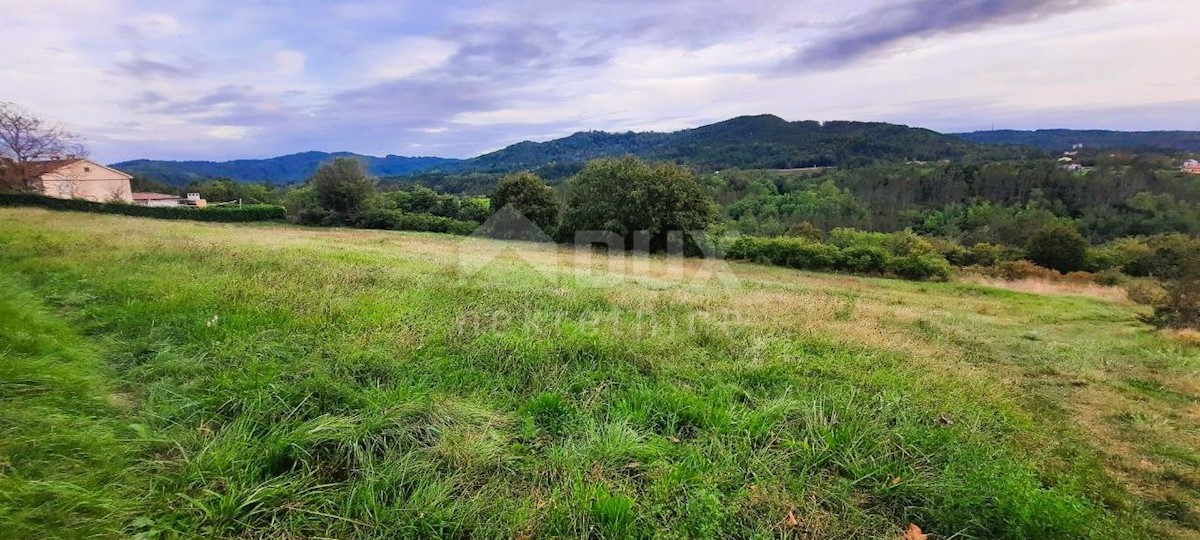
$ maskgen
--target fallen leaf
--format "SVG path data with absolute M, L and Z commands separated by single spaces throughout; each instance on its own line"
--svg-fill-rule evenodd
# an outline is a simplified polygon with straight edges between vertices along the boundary
M 897 476 L 891 480 L 890 485 L 894 486 L 898 485 L 902 481 L 901 477 Z
M 945 415 L 941 415 L 938 419 L 938 422 L 943 425 L 948 425 L 953 424 L 953 421 Z
M 681 440 L 677 437 L 673 436 L 669 436 L 667 439 L 671 442 L 677 444 L 681 442 Z
M 788 529 L 794 529 L 799 526 L 799 522 L 795 515 L 793 511 L 789 510 L 788 514 L 787 514 L 785 523 Z
M 633 469 L 637 469 L 641 467 L 641 463 L 637 461 L 632 461 L 626 465 L 626 468 Z
M 909 524 L 905 534 L 904 540 L 927 540 L 929 535 L 925 535 L 920 527 L 914 524 Z

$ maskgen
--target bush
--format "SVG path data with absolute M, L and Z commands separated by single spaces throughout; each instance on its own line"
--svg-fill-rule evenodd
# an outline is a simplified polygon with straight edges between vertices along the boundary
M 1061 223 L 1055 223 L 1045 227 L 1033 235 L 1028 244 L 1028 259 L 1043 267 L 1050 268 L 1063 272 L 1070 272 L 1083 269 L 1085 266 L 1089 243 L 1074 227 Z
M 784 237 L 776 238 L 748 237 L 739 237 L 729 249 L 727 254 L 728 258 L 754 261 L 773 265 L 812 270 L 829 269 L 835 267 L 839 259 L 839 252 L 836 247 L 799 238 Z
M 841 250 L 838 267 L 843 270 L 858 273 L 882 273 L 886 268 L 889 257 L 888 252 L 882 248 L 873 246 L 853 246 Z
M 1200 328 L 1200 276 L 1190 276 L 1168 282 L 1166 288 L 1165 295 L 1155 307 L 1155 320 L 1159 326 Z
M 1101 285 L 1110 286 L 1116 286 L 1120 285 L 1126 281 L 1127 277 L 1118 270 L 1114 269 L 1108 269 L 1097 272 L 1093 275 L 1094 282 Z
M 386 210 L 375 209 L 364 212 L 357 223 L 359 227 L 374 229 L 446 233 L 461 235 L 469 235 L 478 228 L 478 224 L 430 214 L 412 213 L 407 213 L 397 210 Z
M 0 206 L 33 206 L 56 210 L 76 211 L 124 215 L 155 218 L 215 222 L 236 222 L 281 221 L 288 215 L 283 207 L 271 205 L 216 206 L 201 209 L 188 207 L 158 207 L 140 206 L 121 203 L 100 203 L 77 199 L 61 199 L 34 194 L 18 193 L 0 193 Z
M 1200 238 L 1182 234 L 1169 234 L 1149 237 L 1143 240 L 1130 239 L 1121 244 L 1129 260 L 1123 269 L 1128 274 L 1138 276 L 1150 276 L 1168 279 L 1178 278 L 1185 276 L 1184 268 L 1191 264 L 1190 261 L 1200 260 Z
M 882 245 L 889 240 L 890 235 L 875 233 L 857 234 L 863 232 L 847 229 L 839 229 L 833 233 L 846 248 L 840 249 L 836 246 L 799 238 L 785 237 L 776 238 L 738 237 L 726 251 L 727 258 L 754 261 L 762 263 L 808 270 L 840 270 L 857 273 L 878 274 L 890 274 L 907 279 L 947 279 L 951 274 L 953 266 L 927 243 L 901 242 L 907 246 L 917 245 L 916 249 L 905 249 L 911 253 L 900 257 L 889 253 Z M 928 246 L 930 251 L 922 253 L 924 246 Z
M 888 272 L 903 278 L 913 280 L 920 280 L 929 279 L 944 280 L 949 278 L 953 269 L 947 260 L 938 254 L 916 254 L 892 258 L 888 263 L 887 268 Z
M 999 263 L 996 267 L 996 276 L 1011 281 L 1026 279 L 1037 279 L 1056 280 L 1060 278 L 1061 274 L 1057 271 L 1039 266 L 1031 262 L 1025 260 L 1007 261 Z
M 1167 297 L 1167 291 L 1158 283 L 1152 280 L 1146 279 L 1137 279 L 1128 281 L 1124 286 L 1127 295 L 1130 300 L 1140 304 L 1155 306 L 1162 305 Z

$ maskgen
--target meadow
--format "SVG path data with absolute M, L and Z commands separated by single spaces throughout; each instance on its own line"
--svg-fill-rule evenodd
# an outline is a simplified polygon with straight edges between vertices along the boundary
M 1027 292 L 962 282 L 928 283 L 821 274 L 751 264 L 575 252 L 559 247 L 416 233 L 187 222 L 30 209 L 0 209 L 0 524 L 0 538 L 901 538 L 911 523 L 933 538 L 1200 538 L 1200 345 L 1187 334 L 1158 332 L 1140 320 L 1149 310 L 1118 298 Z

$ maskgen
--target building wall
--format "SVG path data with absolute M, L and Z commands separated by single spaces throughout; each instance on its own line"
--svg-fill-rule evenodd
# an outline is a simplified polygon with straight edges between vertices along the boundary
M 144 206 L 159 207 L 176 207 L 181 205 L 179 199 L 151 199 L 144 202 Z
M 48 196 L 62 198 L 78 198 L 98 202 L 107 202 L 119 199 L 127 203 L 132 203 L 132 191 L 128 177 L 112 171 L 89 161 L 80 161 L 54 172 L 41 176 L 41 192 Z

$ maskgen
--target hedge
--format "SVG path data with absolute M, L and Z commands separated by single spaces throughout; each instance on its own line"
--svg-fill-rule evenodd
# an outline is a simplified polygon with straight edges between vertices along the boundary
M 936 252 L 912 253 L 901 255 L 878 246 L 875 238 L 862 238 L 844 247 L 806 239 L 789 237 L 771 238 L 745 236 L 736 239 L 726 252 L 727 258 L 744 260 L 805 270 L 829 270 L 867 274 L 886 274 L 912 280 L 949 278 L 953 268 L 946 259 Z M 884 240 L 889 235 L 880 235 Z
M 33 206 L 56 210 L 75 211 L 124 215 L 165 219 L 188 220 L 214 222 L 237 222 L 280 221 L 286 219 L 286 210 L 281 206 L 270 205 L 216 206 L 200 209 L 188 207 L 155 207 L 134 205 L 122 203 L 100 203 L 77 199 L 62 199 L 27 193 L 0 193 L 0 206 Z
M 373 210 L 365 213 L 357 219 L 357 225 L 364 228 L 375 229 L 446 233 L 461 235 L 469 235 L 480 227 L 477 223 L 423 213 L 408 213 L 397 210 Z

